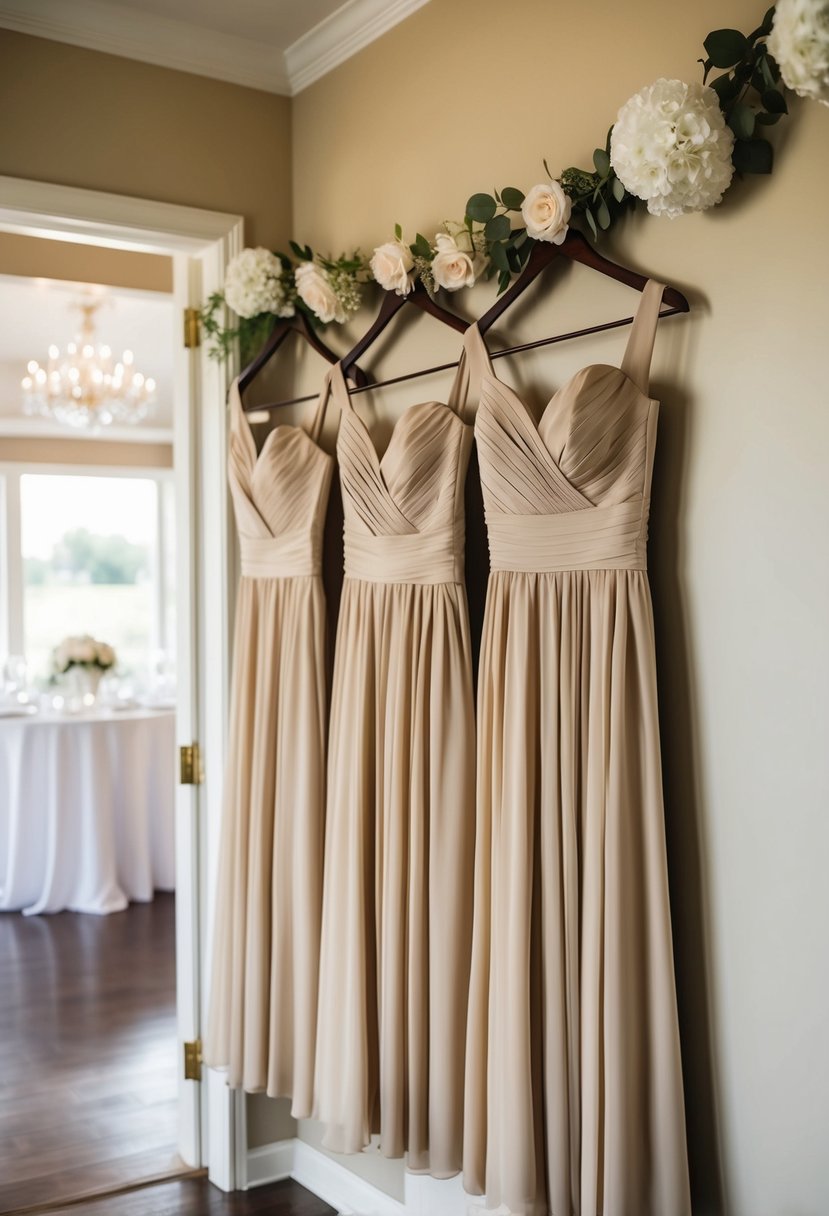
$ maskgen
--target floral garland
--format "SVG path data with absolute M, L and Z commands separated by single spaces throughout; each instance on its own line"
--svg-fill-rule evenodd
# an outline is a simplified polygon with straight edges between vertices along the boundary
M 780 0 L 748 36 L 730 28 L 713 31 L 705 38 L 702 83 L 660 79 L 633 95 L 620 109 L 603 147 L 593 151 L 593 169 L 569 167 L 556 178 L 543 161 L 548 180 L 524 192 L 514 186 L 470 196 L 462 222 L 447 220 L 431 242 L 419 232 L 410 244 L 396 224 L 393 239 L 376 247 L 368 264 L 359 252 L 331 260 L 290 242 L 297 266 L 287 256 L 248 248 L 230 263 L 223 292 L 212 295 L 202 316 L 216 357 L 225 358 L 239 338 L 244 358 L 263 341 L 275 318 L 304 310 L 315 324 L 342 323 L 356 312 L 369 274 L 386 290 L 407 296 L 419 280 L 427 292 L 456 291 L 496 277 L 500 294 L 527 262 L 534 241 L 563 242 L 571 222 L 587 228 L 596 240 L 628 210 L 644 201 L 650 214 L 672 218 L 717 205 L 737 174 L 769 174 L 773 167 L 773 149 L 764 132 L 788 113 L 783 87 L 829 106 L 829 0 Z M 240 318 L 237 327 L 223 327 L 219 319 L 226 304 Z

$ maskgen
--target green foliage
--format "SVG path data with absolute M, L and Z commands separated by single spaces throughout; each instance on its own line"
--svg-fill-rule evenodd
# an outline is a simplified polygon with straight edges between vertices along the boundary
M 732 160 L 736 170 L 741 173 L 767 174 L 772 171 L 773 149 L 768 140 L 757 134 L 757 127 L 773 126 L 787 110 L 785 98 L 779 86 L 780 72 L 778 65 L 768 51 L 766 40 L 772 28 L 774 7 L 766 12 L 760 25 L 747 36 L 733 29 L 720 29 L 709 34 L 704 42 L 707 58 L 701 61 L 704 70 L 703 79 L 707 83 L 711 68 L 728 69 L 710 81 L 710 86 L 717 94 L 720 106 L 735 137 Z
M 94 584 L 119 585 L 136 583 L 140 576 L 149 573 L 149 553 L 145 547 L 132 543 L 122 536 L 95 534 L 84 528 L 78 528 L 66 533 L 56 545 L 50 560 L 40 572 L 39 582 L 53 581 L 88 582 Z

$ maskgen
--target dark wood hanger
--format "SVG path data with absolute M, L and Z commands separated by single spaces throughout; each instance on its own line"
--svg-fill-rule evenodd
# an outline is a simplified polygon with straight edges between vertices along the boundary
M 404 296 L 391 291 L 385 292 L 380 308 L 374 322 L 362 337 L 341 361 L 342 370 L 346 376 L 361 356 L 376 340 L 406 303 L 410 303 L 436 319 L 448 325 L 461 334 L 469 327 L 469 322 L 437 303 L 426 291 L 421 282 L 418 281 L 408 295 Z
M 578 230 L 571 228 L 562 244 L 556 245 L 550 242 L 536 242 L 522 273 L 511 286 L 478 321 L 479 332 L 483 335 L 526 290 L 545 269 L 561 256 L 582 264 L 641 292 L 649 280 L 646 276 L 612 261 L 600 253 Z M 633 323 L 633 316 L 507 349 L 493 354 L 504 355 L 559 341 L 595 333 Z M 663 296 L 663 308 L 659 316 L 667 316 L 691 311 L 686 297 L 674 287 L 666 286 Z
M 313 350 L 329 363 L 334 364 L 340 357 L 324 343 L 303 311 L 299 310 L 291 317 L 277 319 L 266 343 L 254 360 L 241 372 L 238 382 L 240 395 L 246 390 L 265 366 L 276 354 L 291 333 L 295 333 L 311 346 Z M 371 379 L 354 363 L 349 372 L 349 377 L 358 386 L 367 386 Z M 269 410 L 278 408 L 281 403 L 248 405 L 243 403 L 243 409 L 249 411 Z
M 549 242 L 536 242 L 522 273 L 511 286 L 478 321 L 479 332 L 485 333 L 544 270 L 558 258 L 562 256 L 581 263 L 641 292 L 648 281 L 648 277 L 611 261 L 598 252 L 579 231 L 571 228 L 564 242 L 558 246 Z M 468 328 L 468 323 L 432 301 L 419 284 L 407 298 L 387 292 L 376 320 L 364 337 L 342 361 L 342 366 L 351 357 L 357 359 L 382 331 L 407 299 L 448 323 L 460 332 Z M 492 360 L 632 324 L 634 316 L 618 319 L 489 352 Z M 450 370 L 457 367 L 457 361 L 432 366 L 349 389 L 351 395 Z M 666 285 L 660 318 L 691 311 L 689 301 L 678 289 Z M 315 394 L 311 394 L 283 404 L 298 404 L 315 399 Z

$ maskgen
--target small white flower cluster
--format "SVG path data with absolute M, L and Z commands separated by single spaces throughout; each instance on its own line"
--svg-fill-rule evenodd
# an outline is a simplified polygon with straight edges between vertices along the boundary
M 294 275 L 297 294 L 306 306 L 311 311 L 324 323 L 334 322 L 343 323 L 359 309 L 361 298 L 360 285 L 356 275 L 350 271 L 339 268 L 327 269 L 314 261 L 305 261 L 298 266 Z
M 280 261 L 272 252 L 262 247 L 245 249 L 229 262 L 224 283 L 224 296 L 227 304 L 240 318 L 249 318 L 268 313 L 280 317 L 291 317 L 295 311 L 293 286 Z
M 829 0 L 777 0 L 772 29 L 767 42 L 769 51 L 779 65 L 784 84 L 800 96 L 817 100 L 829 107 Z
M 627 191 L 645 201 L 650 214 L 673 217 L 707 208 L 719 202 L 733 175 L 732 155 L 734 137 L 724 118 L 716 93 L 710 88 L 694 82 L 661 79 L 632 96 L 619 111 L 611 136 L 610 154 L 611 166 Z
M 90 667 L 105 671 L 115 666 L 116 660 L 116 653 L 110 645 L 99 641 L 88 635 L 66 637 L 54 650 L 52 658 L 53 669 L 56 674 L 64 674 L 73 666 Z

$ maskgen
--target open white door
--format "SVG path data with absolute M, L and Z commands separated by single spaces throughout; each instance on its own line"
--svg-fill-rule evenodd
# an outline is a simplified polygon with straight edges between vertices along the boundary
M 202 784 L 179 785 L 177 800 L 177 998 L 179 1049 L 179 1152 L 189 1166 L 209 1165 L 210 1179 L 225 1190 L 234 1188 L 242 1127 L 240 1100 L 213 1070 L 203 1070 L 201 1081 L 184 1079 L 184 1043 L 193 1043 L 197 1055 L 205 1009 L 209 926 L 208 890 L 218 859 L 224 750 L 228 705 L 232 589 L 235 585 L 235 546 L 228 528 L 225 389 L 228 369 L 208 359 L 204 347 L 184 344 L 184 308 L 199 308 L 210 293 L 220 289 L 228 260 L 242 249 L 243 221 L 239 216 L 27 180 L 0 176 L 0 229 L 37 236 L 170 255 L 174 265 L 174 293 L 181 320 L 180 336 L 175 345 L 174 461 L 176 486 L 178 706 L 177 740 L 180 747 L 199 743 L 205 772 Z
M 186 324 L 186 316 L 200 308 L 206 296 L 222 284 L 226 251 L 215 247 L 196 258 L 182 253 L 174 258 L 174 292 L 183 329 L 177 359 L 174 457 L 177 509 L 178 743 L 183 752 L 177 799 L 177 897 L 176 901 L 177 1019 L 182 1069 L 179 1082 L 179 1153 L 188 1165 L 209 1164 L 211 1180 L 226 1190 L 234 1188 L 238 1101 L 218 1074 L 201 1069 L 199 1057 L 209 988 L 210 894 L 218 863 L 225 744 L 229 698 L 231 614 L 236 550 L 228 524 L 229 500 L 226 477 L 226 436 L 224 394 L 227 369 L 210 360 L 199 341 L 198 328 Z
M 196 346 L 185 345 L 183 322 L 180 345 L 176 340 L 174 392 L 174 453 L 176 552 L 177 745 L 182 759 L 176 798 L 176 943 L 177 1025 L 179 1049 L 179 1154 L 187 1165 L 202 1166 L 200 1072 L 202 937 L 200 919 L 200 803 L 202 769 L 199 739 L 199 601 L 198 450 L 199 352 Z M 177 315 L 184 317 L 185 309 L 198 305 L 199 263 L 181 254 L 174 259 L 174 292 Z

